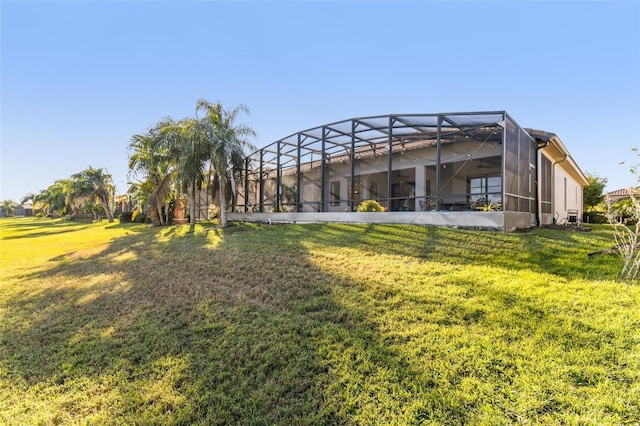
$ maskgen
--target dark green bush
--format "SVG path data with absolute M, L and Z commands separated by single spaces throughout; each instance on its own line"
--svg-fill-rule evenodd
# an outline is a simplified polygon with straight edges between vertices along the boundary
M 128 223 L 132 222 L 132 218 L 133 212 L 129 211 L 124 211 L 119 215 L 119 219 L 120 223 Z
M 139 214 L 135 216 L 134 222 L 137 223 L 145 223 L 146 219 L 146 215 L 143 213 L 139 213 Z
M 603 212 L 591 211 L 590 212 L 586 212 L 584 213 L 583 222 L 591 223 L 596 224 L 605 224 L 609 222 Z

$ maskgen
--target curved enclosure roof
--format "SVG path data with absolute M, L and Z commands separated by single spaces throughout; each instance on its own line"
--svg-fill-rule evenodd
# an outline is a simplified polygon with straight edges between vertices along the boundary
M 498 142 L 502 137 L 496 133 L 497 126 L 504 127 L 505 119 L 508 115 L 505 111 L 492 111 L 490 112 L 471 112 L 416 114 L 393 114 L 352 118 L 315 127 L 295 133 L 274 142 L 249 155 L 251 157 L 260 152 L 266 155 L 262 158 L 266 164 L 275 164 L 275 156 L 268 155 L 278 153 L 292 159 L 296 156 L 297 148 L 311 152 L 323 153 L 330 158 L 334 158 L 352 154 L 364 156 L 368 153 L 383 152 L 390 144 L 415 149 L 437 144 L 438 135 L 442 144 L 462 138 L 470 138 L 482 141 L 489 141 L 494 137 Z M 285 167 L 288 161 L 284 159 L 279 165 Z M 276 144 L 280 144 L 279 151 Z
M 275 167 L 284 167 L 295 162 L 299 148 L 302 152 L 323 153 L 327 158 L 340 159 L 352 155 L 362 158 L 382 153 L 389 148 L 390 142 L 393 150 L 401 145 L 403 150 L 419 149 L 436 145 L 439 136 L 442 146 L 464 137 L 484 142 L 500 142 L 502 136 L 496 131 L 499 127 L 504 128 L 506 119 L 516 123 L 505 111 L 486 111 L 481 112 L 428 113 L 422 114 L 395 114 L 359 117 L 330 123 L 297 132 L 271 143 L 247 156 L 251 158 L 261 152 L 263 156 L 263 165 Z M 527 128 L 523 129 L 534 138 L 552 143 L 554 149 L 571 160 L 572 166 L 569 172 L 586 185 L 586 178 L 556 134 L 540 130 Z M 277 158 L 278 151 L 282 158 Z

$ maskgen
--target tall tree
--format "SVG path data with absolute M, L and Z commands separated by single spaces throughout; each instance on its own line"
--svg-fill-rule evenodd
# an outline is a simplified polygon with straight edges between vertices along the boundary
M 20 203 L 20 204 L 24 204 L 30 201 L 33 203 L 34 202 L 35 194 L 34 194 L 30 192 L 21 198 Z
M 89 167 L 88 168 L 71 176 L 74 181 L 73 185 L 75 190 L 74 195 L 94 198 L 103 207 L 108 219 L 109 223 L 114 222 L 113 212 L 111 208 L 115 190 L 111 175 L 107 173 L 105 169 Z
M 13 216 L 18 203 L 13 200 L 9 199 L 0 202 L 0 216 Z
M 189 194 L 190 199 L 189 208 L 190 226 L 195 225 L 196 217 L 196 207 L 198 203 L 197 196 L 197 190 L 202 187 L 206 165 L 209 158 L 208 142 L 206 136 L 205 129 L 199 121 L 194 119 L 184 119 L 179 121 L 172 126 L 168 126 L 163 129 L 163 133 L 171 151 L 177 154 L 176 177 L 182 191 Z
M 218 177 L 220 212 L 220 224 L 223 228 L 227 226 L 226 188 L 230 178 L 233 184 L 233 162 L 237 162 L 239 158 L 243 157 L 245 149 L 254 149 L 253 145 L 248 141 L 248 137 L 255 137 L 255 131 L 246 125 L 236 123 L 237 115 L 242 112 L 248 113 L 248 109 L 244 106 L 240 106 L 228 111 L 223 108 L 220 102 L 212 103 L 200 98 L 196 106 L 196 113 L 203 111 L 204 115 L 200 120 L 205 130 L 209 149 L 210 161 Z
M 44 212 L 48 215 L 62 215 L 71 213 L 71 204 L 73 196 L 73 190 L 72 190 L 74 182 L 70 179 L 58 179 L 51 185 L 34 196 L 34 210 L 36 209 Z
M 42 213 L 49 214 L 50 212 L 50 203 L 49 205 L 50 194 L 48 189 L 44 189 L 35 194 L 33 201 L 34 203 L 34 213 L 37 211 Z
M 604 201 L 604 194 L 603 196 L 604 189 L 607 183 L 607 178 L 602 178 L 594 174 L 587 173 L 588 185 L 584 187 L 583 193 L 584 205 L 590 210 Z
M 149 204 L 151 208 L 150 216 L 154 218 L 155 224 L 164 225 L 168 223 L 169 200 L 172 189 L 178 155 L 176 148 L 172 142 L 171 135 L 166 129 L 174 128 L 177 124 L 172 118 L 166 118 L 161 120 L 149 129 L 146 133 L 132 136 L 128 149 L 132 152 L 129 157 L 129 165 L 130 175 L 141 180 L 135 184 L 136 190 L 135 198 L 143 205 Z

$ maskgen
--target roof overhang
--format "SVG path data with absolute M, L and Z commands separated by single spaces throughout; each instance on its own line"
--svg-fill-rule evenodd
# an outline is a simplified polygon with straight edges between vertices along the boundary
M 583 186 L 587 186 L 589 183 L 588 179 L 582 171 L 558 136 L 554 133 L 532 129 L 524 129 L 537 141 L 545 142 L 546 146 L 542 145 L 542 149 L 546 156 L 551 159 L 554 163 L 559 165 L 564 169 L 578 182 Z

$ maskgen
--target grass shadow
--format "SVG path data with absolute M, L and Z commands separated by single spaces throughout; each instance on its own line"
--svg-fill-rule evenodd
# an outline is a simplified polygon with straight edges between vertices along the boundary
M 343 247 L 427 261 L 441 258 L 456 262 L 480 262 L 481 256 L 461 250 L 470 238 L 451 239 L 451 234 L 434 228 L 336 225 L 290 226 L 243 226 L 226 229 L 147 228 L 116 239 L 97 252 L 74 252 L 58 258 L 54 266 L 22 278 L 25 284 L 0 308 L 4 318 L 0 327 L 0 378 L 15 384 L 17 398 L 29 395 L 28 403 L 4 407 L 6 413 L 26 417 L 29 410 L 42 413 L 37 422 L 104 422 L 156 424 L 412 424 L 427 422 L 454 424 L 563 420 L 557 412 L 589 413 L 589 407 L 580 409 L 581 394 L 570 400 L 573 383 L 563 371 L 555 382 L 534 377 L 576 342 L 585 347 L 608 344 L 621 360 L 594 358 L 607 368 L 624 363 L 616 348 L 630 343 L 600 324 L 566 318 L 552 306 L 507 290 L 458 281 L 443 285 L 427 282 L 415 288 L 385 285 L 384 278 L 374 274 L 353 278 L 320 266 L 310 248 L 318 246 L 330 254 Z M 510 252 L 524 240 L 491 234 L 474 243 L 487 256 L 491 247 Z M 524 348 L 565 336 L 568 324 L 578 331 L 564 346 L 553 346 L 539 357 L 520 353 Z M 580 376 L 584 389 L 607 385 L 606 375 L 588 370 Z M 615 409 L 619 419 L 629 420 L 632 407 Z M 622 381 L 635 379 L 625 368 L 617 371 Z M 512 398 L 514 391 L 530 402 L 527 407 Z M 452 251 L 441 255 L 438 245 Z
M 345 423 L 349 413 L 323 409 L 329 365 L 322 359 L 320 343 L 338 336 L 353 335 L 356 346 L 371 347 L 369 328 L 360 316 L 333 302 L 329 284 L 335 279 L 306 262 L 302 246 L 290 240 L 284 252 L 267 248 L 248 252 L 245 244 L 256 241 L 246 232 L 230 231 L 249 240 L 210 249 L 210 231 L 219 239 L 221 231 L 216 229 L 196 234 L 173 228 L 148 230 L 118 238 L 100 252 L 83 258 L 82 253 L 69 253 L 55 259 L 59 265 L 23 278 L 41 285 L 20 290 L 3 309 L 5 321 L 1 327 L 2 355 L 7 367 L 6 378 L 28 388 L 46 388 L 54 394 L 62 389 L 99 388 L 107 381 L 115 381 L 101 399 L 110 407 L 102 412 L 94 408 L 93 421 L 105 416 L 129 422 L 179 424 L 204 422 L 208 424 L 275 424 L 304 422 L 315 423 Z M 85 401 L 56 408 L 47 421 L 69 421 L 72 411 L 87 409 Z M 262 265 L 258 270 L 245 267 L 249 255 Z M 386 352 L 380 345 L 374 351 L 377 357 Z M 162 382 L 164 386 L 154 393 L 152 388 Z M 309 338 L 321 332 L 320 339 Z
M 45 237 L 73 232 L 83 229 L 87 229 L 90 225 L 72 222 L 63 222 L 59 220 L 53 221 L 49 220 L 45 221 L 36 221 L 33 219 L 28 220 L 22 219 L 18 219 L 14 223 L 0 222 L 0 240 L 7 240 Z

